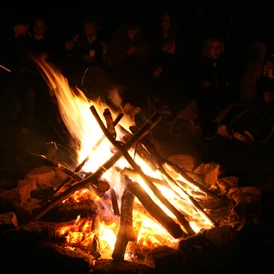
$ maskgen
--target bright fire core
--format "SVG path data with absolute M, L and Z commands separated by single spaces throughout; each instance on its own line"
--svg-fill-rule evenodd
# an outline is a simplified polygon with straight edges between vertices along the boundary
M 94 105 L 100 117 L 104 122 L 103 110 L 109 107 L 100 100 L 92 101 L 80 90 L 75 91 L 71 89 L 66 79 L 62 74 L 47 63 L 38 62 L 44 73 L 53 95 L 57 101 L 60 115 L 71 136 L 78 157 L 76 166 L 89 156 L 89 160 L 83 168 L 83 172 L 94 172 L 113 155 L 113 147 L 106 137 L 98 147 L 94 148 L 98 140 L 102 138 L 103 133 L 89 108 Z M 111 204 L 108 191 L 104 198 L 100 198 L 90 189 L 82 189 L 63 202 L 78 202 L 84 199 L 93 199 L 102 210 L 98 214 L 98 224 L 94 230 L 94 220 L 78 217 L 73 225 L 63 228 L 58 231 L 60 235 L 66 235 L 67 245 L 72 248 L 80 248 L 86 251 L 98 239 L 100 254 L 106 257 L 111 256 L 119 228 L 120 217 L 114 215 Z M 206 195 L 180 175 L 173 172 L 168 166 L 163 167 L 175 181 L 183 182 L 184 188 L 172 183 L 159 184 L 157 182 L 166 180 L 158 170 L 154 170 L 132 149 L 129 153 L 145 174 L 151 178 L 155 178 L 155 185 L 164 195 L 185 217 L 193 230 L 197 232 L 201 229 L 208 229 L 213 225 L 204 215 L 199 213 L 188 197 L 188 194 L 195 198 L 195 194 Z M 133 211 L 133 227 L 137 240 L 128 244 L 125 259 L 129 259 L 143 250 L 149 250 L 162 245 L 173 247 L 177 246 L 178 240 L 173 238 L 144 208 L 137 198 L 135 197 Z M 120 208 L 125 183 L 122 179 L 121 170 L 132 168 L 124 158 L 120 158 L 113 167 L 105 172 L 102 178 L 110 184 L 110 188 L 115 190 Z M 163 205 L 141 178 L 137 175 L 132 175 L 130 179 L 139 184 L 162 210 L 176 222 L 179 223 L 173 213 Z M 121 141 L 129 127 L 134 124 L 134 118 L 125 114 L 116 128 L 117 135 L 116 140 Z M 110 90 L 108 96 L 116 106 L 116 110 L 111 109 L 112 116 L 116 117 L 119 112 L 123 112 L 121 105 L 122 100 L 116 90 Z

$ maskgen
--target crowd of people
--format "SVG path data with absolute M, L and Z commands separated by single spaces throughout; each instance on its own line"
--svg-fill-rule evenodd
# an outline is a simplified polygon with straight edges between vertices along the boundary
M 28 133 L 33 119 L 35 107 L 39 102 L 43 103 L 38 107 L 47 108 L 51 101 L 48 97 L 47 88 L 33 59 L 41 58 L 57 67 L 68 80 L 71 87 L 77 87 L 84 91 L 87 97 L 93 100 L 102 95 L 104 91 L 115 87 L 121 95 L 125 104 L 128 102 L 145 110 L 148 115 L 156 110 L 169 115 L 171 121 L 180 121 L 182 125 L 190 127 L 193 137 L 201 136 L 209 140 L 218 134 L 227 139 L 236 139 L 243 142 L 255 142 L 265 138 L 271 130 L 274 120 L 274 105 L 273 66 L 274 58 L 270 49 L 261 41 L 255 40 L 249 41 L 244 55 L 239 59 L 226 33 L 217 34 L 208 33 L 195 38 L 181 30 L 171 13 L 163 12 L 156 27 L 147 35 L 136 16 L 128 16 L 123 19 L 119 28 L 113 32 L 109 40 L 101 38 L 102 29 L 99 16 L 83 16 L 81 27 L 77 32 L 72 31 L 69 36 L 58 40 L 52 36 L 48 22 L 43 16 L 37 16 L 30 23 L 24 18 L 16 18 L 10 27 L 8 36 L 3 41 L 0 59 L 1 73 L 6 77 L 5 91 L 13 98 L 15 118 L 14 123 L 20 123 L 22 133 Z

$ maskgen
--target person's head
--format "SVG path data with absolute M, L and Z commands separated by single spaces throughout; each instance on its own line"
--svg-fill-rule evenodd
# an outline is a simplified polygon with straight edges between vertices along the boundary
M 19 17 L 17 17 L 13 22 L 12 26 L 14 33 L 15 37 L 24 36 L 26 36 L 28 34 L 28 30 L 29 26 L 26 20 L 26 19 Z
M 125 18 L 123 23 L 123 27 L 126 32 L 127 36 L 131 39 L 133 39 L 137 33 L 139 28 L 139 23 L 138 25 L 137 17 L 136 19 L 133 15 L 132 17 Z
M 33 27 L 33 34 L 36 39 L 40 39 L 43 38 L 47 30 L 47 26 L 46 21 L 42 18 L 39 17 L 34 20 Z
M 215 59 L 215 60 L 219 58 L 223 55 L 225 49 L 224 48 L 224 43 L 221 39 L 213 37 L 209 37 L 211 38 L 208 38 L 204 45 L 203 51 L 203 55 L 208 58 L 211 59 Z
M 172 26 L 171 17 L 168 13 L 164 13 L 163 17 L 162 15 L 162 19 L 161 23 L 162 29 L 164 32 L 168 32 L 171 28 Z
M 86 37 L 90 37 L 91 38 L 95 37 L 99 28 L 100 24 L 99 25 L 99 20 L 96 18 L 90 17 L 86 17 L 84 21 L 84 33 Z

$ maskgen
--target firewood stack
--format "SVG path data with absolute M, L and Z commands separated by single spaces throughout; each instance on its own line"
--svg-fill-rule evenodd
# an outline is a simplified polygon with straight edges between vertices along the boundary
M 71 258 L 73 252 L 73 257 L 80 257 L 81 266 L 85 268 L 86 264 L 93 265 L 95 261 L 107 254 L 100 246 L 99 227 L 102 220 L 109 222 L 113 221 L 114 216 L 119 223 L 113 250 L 107 255 L 115 261 L 124 261 L 127 253 L 137 252 L 138 243 L 138 236 L 134 228 L 133 212 L 136 208 L 136 198 L 144 213 L 157 222 L 177 241 L 177 250 L 172 247 L 168 247 L 169 252 L 160 249 L 161 256 L 167 252 L 168 256 L 179 258 L 182 265 L 182 254 L 194 247 L 222 246 L 234 241 L 244 224 L 256 222 L 260 217 L 260 191 L 254 187 L 238 187 L 238 178 L 231 176 L 226 177 L 224 168 L 216 163 L 202 163 L 196 167 L 193 163 L 189 169 L 190 155 L 174 156 L 166 159 L 160 155 L 150 141 L 145 137 L 160 120 L 160 116 L 156 113 L 140 128 L 134 128 L 123 141 L 116 141 L 115 127 L 118 123 L 117 118 L 115 124 L 109 111 L 104 111 L 107 115 L 105 123 L 101 120 L 94 106 L 90 108 L 104 134 L 104 138 L 108 138 L 113 146 L 114 154 L 95 173 L 79 174 L 88 158 L 76 168 L 72 169 L 44 155 L 39 155 L 45 159 L 45 165 L 30 171 L 24 178 L 19 180 L 16 188 L 0 191 L 0 199 L 2 211 L 0 218 L 0 227 L 2 235 L 3 246 L 10 251 L 17 247 L 22 251 L 17 254 L 24 257 L 24 250 L 22 246 L 18 247 L 17 241 L 10 238 L 24 237 L 29 248 L 39 249 L 43 253 L 53 249 L 56 254 Z M 111 183 L 101 178 L 108 169 L 115 168 L 115 164 L 123 156 L 128 162 L 130 167 L 119 170 L 124 187 L 121 198 Z M 162 173 L 162 179 L 156 178 L 146 175 L 142 169 L 130 155 L 128 151 L 134 146 L 139 154 L 150 160 L 150 165 Z M 181 202 L 186 204 L 186 210 L 183 212 L 159 190 L 159 186 L 165 186 L 171 190 L 180 189 L 183 196 Z M 146 251 L 147 256 L 142 253 L 144 263 L 153 269 L 157 268 L 159 263 L 157 249 Z M 208 224 L 197 234 L 191 226 L 191 222 L 195 220 L 187 209 L 195 209 L 198 216 Z M 175 216 L 171 217 L 155 201 L 155 197 Z M 78 243 L 66 240 L 73 234 L 79 233 Z M 138 181 L 138 177 L 142 180 L 150 191 L 145 190 Z M 81 192 L 81 196 L 76 200 L 71 197 Z M 108 211 L 114 212 L 111 216 L 105 217 Z M 75 250 L 66 251 L 67 245 Z M 129 246 L 136 246 L 132 250 L 128 251 Z M 30 240 L 24 235 L 33 235 Z M 184 166 L 184 159 L 187 159 L 187 166 Z M 82 244 L 88 240 L 90 244 Z M 66 227 L 70 230 L 62 231 Z M 40 241 L 36 241 L 38 234 Z M 189 184 L 193 187 L 190 191 Z M 91 240 L 90 234 L 94 235 Z

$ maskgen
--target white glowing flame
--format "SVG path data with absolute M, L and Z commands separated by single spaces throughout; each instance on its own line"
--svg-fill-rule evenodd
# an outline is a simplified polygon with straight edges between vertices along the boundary
M 94 148 L 98 141 L 102 138 L 103 134 L 101 129 L 89 108 L 94 105 L 100 117 L 104 122 L 103 111 L 107 106 L 99 100 L 96 102 L 89 100 L 81 90 L 74 91 L 69 86 L 67 79 L 57 70 L 47 63 L 42 63 L 38 62 L 45 74 L 50 87 L 57 100 L 60 114 L 74 142 L 78 157 L 78 164 L 82 162 L 88 155 L 89 159 L 82 169 L 87 172 L 93 172 L 110 158 L 113 155 L 111 143 L 106 139 L 101 142 L 99 146 Z M 159 185 L 155 183 L 157 187 L 171 203 L 184 213 L 188 215 L 188 221 L 193 230 L 197 232 L 202 228 L 208 228 L 213 225 L 207 218 L 198 212 L 191 202 L 186 191 L 181 188 L 178 184 L 166 181 L 166 185 Z M 137 230 L 138 237 L 137 242 L 147 245 L 156 245 L 164 244 L 172 246 L 178 242 L 172 236 L 147 213 L 134 208 L 133 215 L 134 229 Z M 122 196 L 124 187 L 122 182 L 120 173 L 115 167 L 119 167 L 121 171 L 125 168 L 131 168 L 129 164 L 124 158 L 120 158 L 116 163 L 114 167 L 106 171 L 103 176 L 117 192 L 119 203 Z M 100 226 L 99 233 L 100 241 L 106 242 L 112 250 L 115 244 L 117 230 L 119 226 L 117 219 L 113 218 L 113 226 L 108 226 L 102 222 Z M 137 164 L 142 167 L 142 171 L 147 175 L 158 180 L 165 180 L 159 170 L 152 170 L 150 166 L 132 150 L 128 151 Z M 159 200 L 139 175 L 131 176 L 146 191 L 156 204 L 160 206 L 167 215 L 176 220 L 175 216 Z M 85 239 L 92 240 L 93 233 L 89 230 L 91 224 L 85 224 L 82 228 L 82 232 L 76 231 L 68 235 L 69 241 L 82 241 L 84 233 L 90 236 L 85 235 Z M 196 191 L 201 191 L 197 187 L 193 185 L 180 175 L 173 174 L 170 170 L 171 176 L 176 180 L 180 180 L 187 184 L 189 188 Z M 134 124 L 132 117 L 124 116 L 120 123 L 123 128 L 128 130 L 129 126 Z M 110 98 L 116 101 L 116 106 L 120 106 L 122 101 L 117 91 L 112 90 L 110 94 Z M 117 133 L 117 140 L 121 140 L 125 132 L 116 127 Z M 79 195 L 90 190 L 86 189 L 79 192 L 75 193 L 75 200 L 79 199 Z M 67 232 L 69 228 L 60 230 L 61 235 Z M 111 110 L 112 116 L 116 117 L 119 113 Z M 76 225 L 79 221 L 79 217 L 75 222 Z M 118 110 L 122 113 L 122 108 Z M 168 173 L 168 167 L 165 167 Z

